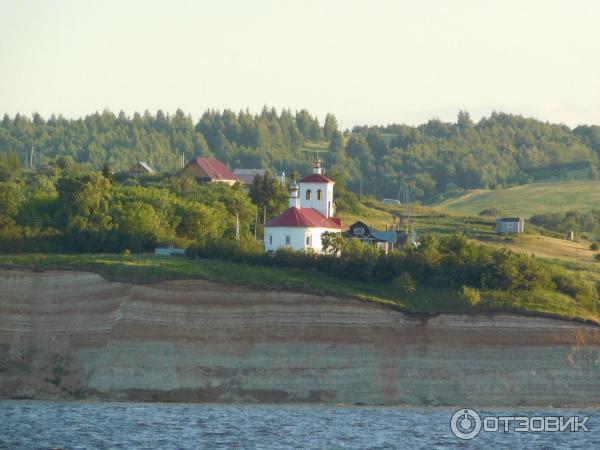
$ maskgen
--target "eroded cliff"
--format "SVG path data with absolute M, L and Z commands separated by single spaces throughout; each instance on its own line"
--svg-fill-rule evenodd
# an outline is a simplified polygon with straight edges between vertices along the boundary
M 258 291 L 195 280 L 163 282 L 147 286 L 108 281 L 93 273 L 59 271 L 38 273 L 20 270 L 0 270 L 0 396 L 14 398 L 93 398 L 126 400 L 280 402 L 334 402 L 338 403 L 493 406 L 510 405 L 600 405 L 600 327 L 565 321 L 509 315 L 412 317 L 369 302 L 288 292 Z

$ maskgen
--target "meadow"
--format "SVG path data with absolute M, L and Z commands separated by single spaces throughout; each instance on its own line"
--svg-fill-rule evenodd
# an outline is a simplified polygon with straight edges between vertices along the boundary
M 448 199 L 432 206 L 441 211 L 476 216 L 481 211 L 487 208 L 494 207 L 500 209 L 507 216 L 522 216 L 527 218 L 537 214 L 556 211 L 580 210 L 585 211 L 600 206 L 600 181 L 578 181 L 551 182 L 545 183 L 534 183 L 502 189 L 490 190 L 473 190 L 454 198 Z

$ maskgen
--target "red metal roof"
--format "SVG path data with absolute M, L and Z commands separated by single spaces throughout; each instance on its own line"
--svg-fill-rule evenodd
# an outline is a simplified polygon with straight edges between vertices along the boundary
M 341 220 L 337 218 L 327 218 L 313 208 L 300 208 L 292 207 L 270 221 L 264 226 L 269 227 L 298 227 L 302 228 L 309 227 L 317 227 L 341 229 Z
M 229 170 L 225 164 L 218 160 L 214 158 L 201 157 L 197 157 L 195 161 L 210 178 L 216 180 L 237 180 L 237 177 Z
M 298 182 L 308 182 L 325 183 L 332 182 L 330 183 L 335 183 L 333 180 L 321 174 L 312 174 L 307 176 Z

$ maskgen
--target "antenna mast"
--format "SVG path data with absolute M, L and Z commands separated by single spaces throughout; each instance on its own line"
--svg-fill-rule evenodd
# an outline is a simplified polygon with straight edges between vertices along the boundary
M 410 181 L 412 177 L 408 175 L 402 175 L 401 182 L 401 190 L 403 194 L 403 202 L 405 205 L 405 211 L 407 223 L 407 234 L 412 234 L 413 230 L 413 218 L 411 213 L 410 204 Z
M 29 168 L 32 169 L 34 160 L 37 162 L 38 160 L 35 150 L 35 142 L 32 142 L 29 159 Z

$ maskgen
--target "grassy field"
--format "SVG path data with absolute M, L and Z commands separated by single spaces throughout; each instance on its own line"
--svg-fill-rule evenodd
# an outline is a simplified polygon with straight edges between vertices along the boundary
M 457 232 L 462 233 L 478 243 L 491 246 L 508 248 L 515 252 L 531 255 L 553 262 L 583 263 L 586 267 L 600 270 L 600 264 L 595 259 L 595 253 L 589 249 L 590 242 L 584 240 L 578 241 L 570 241 L 565 239 L 558 233 L 542 229 L 530 224 L 526 225 L 526 234 L 518 238 L 499 236 L 495 234 L 495 218 L 491 217 L 462 215 L 455 213 L 444 212 L 434 208 L 417 205 L 413 208 L 414 226 L 418 235 L 422 237 L 432 233 L 446 235 Z M 380 230 L 384 230 L 386 226 L 391 226 L 393 217 L 404 217 L 404 210 L 399 206 L 382 204 L 373 199 L 367 199 L 363 201 L 364 211 L 359 214 L 353 214 L 345 212 L 340 212 L 345 228 L 357 220 L 362 220 Z M 405 229 L 403 224 L 400 229 Z
M 482 302 L 474 307 L 461 299 L 457 289 L 444 289 L 421 287 L 412 295 L 400 293 L 391 282 L 381 282 L 365 283 L 334 278 L 317 272 L 256 266 L 213 260 L 196 261 L 179 257 L 156 257 L 152 255 L 55 255 L 28 254 L 24 255 L 0 255 L 0 268 L 27 268 L 35 271 L 52 270 L 81 270 L 95 272 L 108 279 L 136 283 L 149 283 L 167 280 L 193 278 L 205 279 L 231 285 L 241 285 L 256 289 L 271 289 L 304 292 L 319 295 L 332 295 L 340 297 L 351 297 L 383 304 L 406 312 L 422 314 L 455 313 L 472 313 L 498 311 L 508 311 L 528 315 L 539 315 L 581 320 L 600 323 L 600 317 L 584 308 L 569 297 L 555 292 L 512 292 L 482 291 Z
M 540 213 L 556 211 L 564 211 L 573 209 L 586 210 L 600 206 L 600 181 L 567 181 L 565 182 L 543 183 L 528 184 L 505 189 L 489 190 L 474 190 L 458 197 L 446 200 L 434 206 L 438 210 L 448 212 L 476 216 L 481 210 L 492 207 L 499 208 L 506 216 L 522 216 L 527 218 Z
M 494 237 L 477 237 L 476 240 L 482 243 L 496 247 L 503 247 L 508 248 L 516 252 L 527 254 L 533 254 L 537 257 L 549 259 L 567 260 L 575 262 L 594 263 L 595 261 L 594 257 L 596 253 L 590 249 L 588 243 L 572 241 L 534 234 L 527 234 L 518 238 L 492 236 Z

